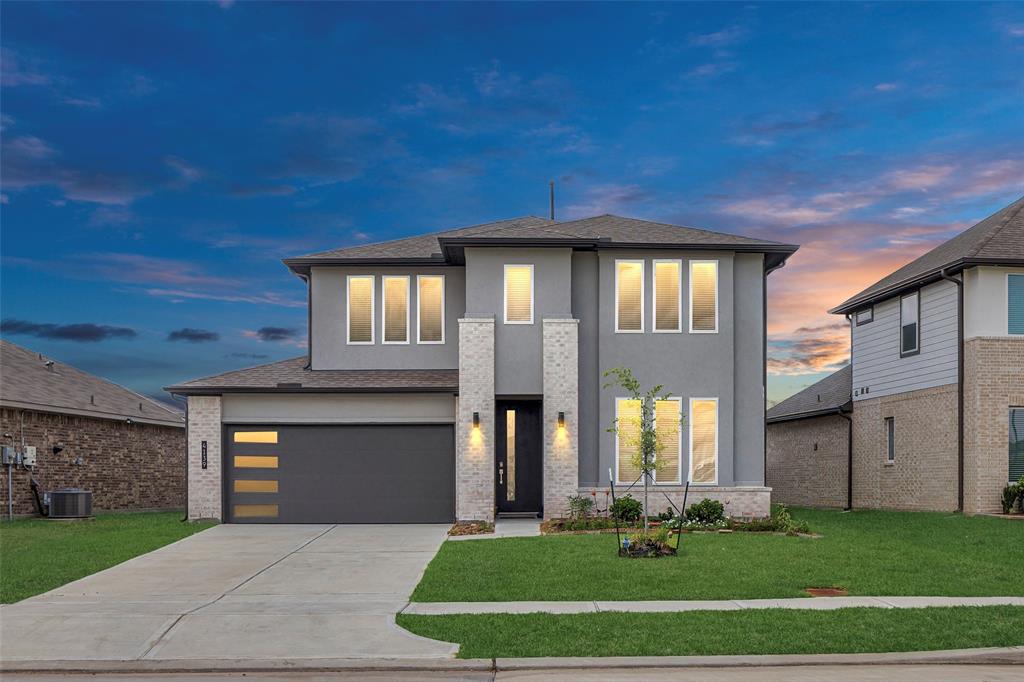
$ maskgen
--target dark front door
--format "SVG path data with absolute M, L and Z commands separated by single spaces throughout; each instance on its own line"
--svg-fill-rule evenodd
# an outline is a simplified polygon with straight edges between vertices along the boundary
M 496 506 L 499 514 L 542 514 L 542 464 L 541 403 L 537 401 L 498 401 L 496 407 Z

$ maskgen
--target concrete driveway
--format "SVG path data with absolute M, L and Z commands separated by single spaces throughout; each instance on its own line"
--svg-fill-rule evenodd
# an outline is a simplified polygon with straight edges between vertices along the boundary
M 0 608 L 0 656 L 4 661 L 115 660 L 378 658 L 451 658 L 458 646 L 417 637 L 395 626 L 394 614 L 403 608 L 425 568 L 445 538 L 447 525 L 221 525 L 39 596 Z

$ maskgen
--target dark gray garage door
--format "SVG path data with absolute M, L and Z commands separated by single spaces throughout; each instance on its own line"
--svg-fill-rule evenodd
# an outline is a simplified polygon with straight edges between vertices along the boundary
M 320 426 L 248 425 L 226 427 L 225 481 L 226 485 L 226 518 L 233 523 L 442 523 L 454 520 L 455 497 L 453 425 L 366 425 Z

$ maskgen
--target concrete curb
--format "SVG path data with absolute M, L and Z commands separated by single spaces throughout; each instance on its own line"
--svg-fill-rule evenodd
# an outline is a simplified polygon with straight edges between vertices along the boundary
M 626 657 L 456 659 L 370 659 L 172 660 L 111 661 L 47 661 L 3 662 L 0 672 L 9 673 L 178 673 L 257 672 L 405 671 L 442 672 L 542 670 L 630 669 L 713 668 L 842 665 L 951 664 L 1024 665 L 1024 646 L 937 651 L 841 654 L 785 655 Z

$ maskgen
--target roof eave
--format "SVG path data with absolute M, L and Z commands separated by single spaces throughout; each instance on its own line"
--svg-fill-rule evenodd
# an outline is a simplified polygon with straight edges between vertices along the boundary
M 332 257 L 299 257 L 282 259 L 283 263 L 294 273 L 301 276 L 308 276 L 312 266 L 329 265 L 351 265 L 355 266 L 366 265 L 382 266 L 391 265 L 401 266 L 410 265 L 450 265 L 440 253 L 430 257 L 402 258 L 354 258 Z
M 214 395 L 246 393 L 304 394 L 349 393 L 365 394 L 370 393 L 451 393 L 455 394 L 459 391 L 457 386 L 442 386 L 420 387 L 411 386 L 395 387 L 309 387 L 295 388 L 228 386 L 223 387 L 205 386 L 170 386 L 163 389 L 171 394 L 184 396 L 197 395 Z
M 766 417 L 766 423 L 774 423 L 799 420 L 839 414 L 848 414 L 852 408 L 852 399 L 839 407 L 835 407 L 819 410 L 781 415 L 774 417 Z
M 116 412 L 107 412 L 54 405 L 47 405 L 3 399 L 0 403 L 0 407 L 14 409 L 57 414 L 65 414 L 106 420 L 123 422 L 130 419 L 132 422 L 180 428 L 185 427 L 184 416 L 180 419 L 152 417 Z

